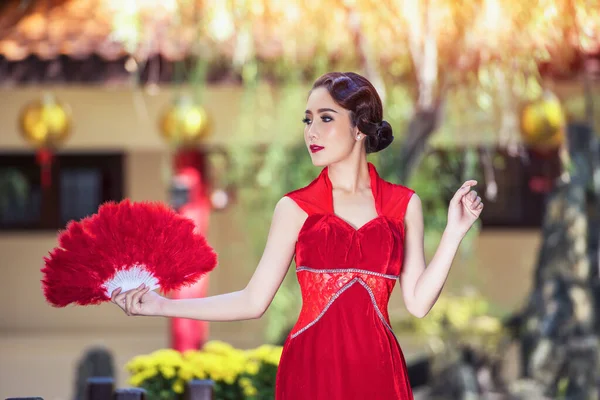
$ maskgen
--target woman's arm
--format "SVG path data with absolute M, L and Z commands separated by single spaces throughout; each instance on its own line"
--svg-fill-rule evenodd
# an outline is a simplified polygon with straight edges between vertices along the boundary
M 462 240 L 483 209 L 483 205 L 480 198 L 476 196 L 476 192 L 470 191 L 470 187 L 477 182 L 468 181 L 455 195 L 450 204 L 448 223 L 444 231 L 439 245 L 432 259 L 426 268 L 424 249 L 424 230 L 422 206 L 420 198 L 414 193 L 409 203 L 405 217 L 406 232 L 405 237 L 405 255 L 403 269 L 401 273 L 400 280 L 404 301 L 409 312 L 415 316 L 421 318 L 427 315 L 437 300 L 447 279 L 452 263 Z
M 284 197 L 276 205 L 265 249 L 260 261 L 251 279 L 245 288 L 235 292 L 203 298 L 187 299 L 167 299 L 143 287 L 120 294 L 113 295 L 113 300 L 126 311 L 127 315 L 153 315 L 194 319 L 206 321 L 228 321 L 252 319 L 261 317 L 271 302 L 286 274 L 294 254 L 297 237 L 306 215 L 291 199 Z

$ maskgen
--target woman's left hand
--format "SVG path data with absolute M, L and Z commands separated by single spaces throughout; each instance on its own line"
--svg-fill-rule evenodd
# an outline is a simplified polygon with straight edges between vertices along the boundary
M 448 218 L 447 229 L 463 237 L 479 217 L 483 209 L 482 199 L 478 196 L 476 191 L 470 189 L 478 183 L 474 180 L 468 180 L 457 191 L 450 202 L 448 213 Z

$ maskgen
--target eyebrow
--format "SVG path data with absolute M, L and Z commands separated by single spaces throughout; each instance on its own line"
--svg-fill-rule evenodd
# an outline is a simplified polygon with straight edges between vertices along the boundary
M 328 108 L 322 108 L 317 110 L 319 114 L 320 113 L 327 112 L 331 112 L 338 113 L 338 112 L 332 109 Z M 305 113 L 307 114 L 311 114 L 313 113 L 309 110 L 305 110 Z

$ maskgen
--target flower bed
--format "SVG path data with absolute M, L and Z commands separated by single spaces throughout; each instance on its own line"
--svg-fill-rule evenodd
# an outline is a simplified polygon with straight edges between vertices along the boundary
M 246 350 L 237 349 L 227 343 L 219 341 L 210 341 L 200 350 L 181 353 L 171 349 L 161 349 L 147 355 L 136 356 L 127 363 L 126 368 L 131 375 L 129 384 L 146 390 L 148 400 L 182 399 L 186 382 L 195 379 L 209 379 L 214 381 L 215 400 L 231 400 L 250 399 L 255 400 L 272 399 L 274 395 L 276 373 L 281 355 L 282 347 L 278 346 L 264 345 L 254 349 Z

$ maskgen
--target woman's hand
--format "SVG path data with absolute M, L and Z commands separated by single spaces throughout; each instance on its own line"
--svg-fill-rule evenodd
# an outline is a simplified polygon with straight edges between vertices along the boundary
M 476 185 L 478 181 L 472 180 L 468 180 L 457 191 L 450 202 L 448 213 L 448 220 L 447 229 L 463 238 L 471 227 L 479 217 L 483 209 L 483 204 L 481 199 L 471 187 Z
M 118 305 L 127 315 L 131 316 L 135 315 L 154 316 L 160 315 L 160 311 L 164 302 L 166 299 L 158 294 L 149 290 L 151 289 L 143 284 L 137 288 L 121 293 L 121 288 L 114 290 L 111 296 L 111 301 Z

